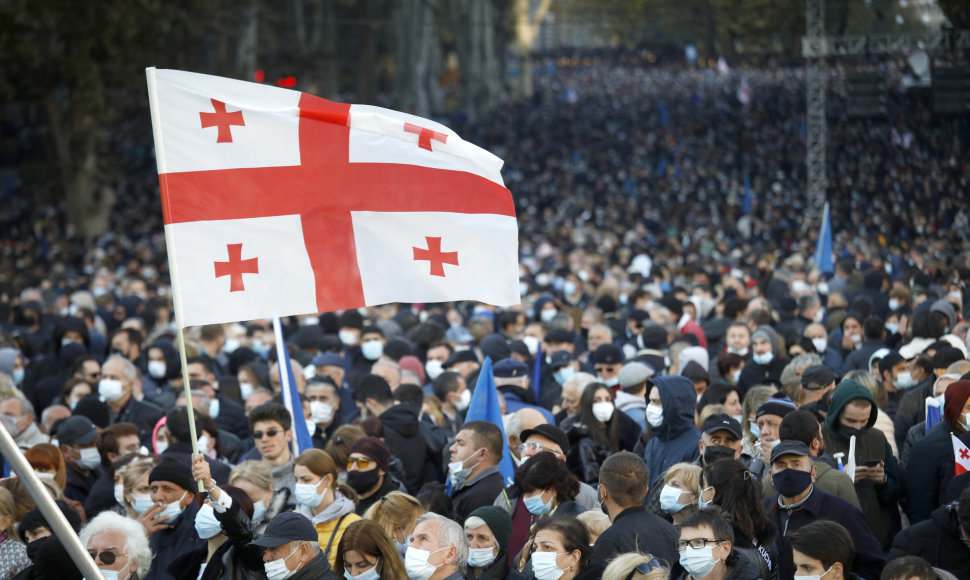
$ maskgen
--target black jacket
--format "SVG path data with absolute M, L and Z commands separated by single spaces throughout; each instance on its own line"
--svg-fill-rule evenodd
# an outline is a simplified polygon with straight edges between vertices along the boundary
M 646 511 L 643 506 L 629 507 L 617 515 L 610 526 L 600 535 L 595 543 L 588 571 L 600 574 L 610 560 L 620 554 L 638 551 L 651 554 L 669 566 L 679 561 L 679 555 L 675 545 L 680 536 L 673 525 L 659 517 Z
M 385 441 L 391 452 L 402 461 L 405 471 L 405 483 L 410 494 L 416 494 L 424 482 L 424 471 L 427 454 L 425 440 L 421 433 L 418 416 L 418 407 L 411 403 L 400 403 L 389 408 L 381 414 L 379 418 L 384 428 Z
M 764 504 L 768 512 L 768 516 L 779 532 L 775 548 L 779 556 L 779 578 L 791 578 L 794 574 L 795 569 L 792 557 L 792 548 L 786 537 L 803 526 L 821 519 L 833 520 L 846 528 L 853 540 L 856 555 L 853 570 L 866 578 L 878 578 L 885 562 L 885 557 L 881 546 L 866 523 L 865 517 L 861 510 L 839 497 L 814 488 L 804 502 L 799 506 L 791 510 L 781 508 L 778 503 L 778 493 L 765 499 Z
M 230 432 L 241 440 L 244 440 L 251 437 L 250 429 L 243 405 L 217 393 L 217 399 L 219 402 L 219 411 L 218 416 L 215 420 L 220 429 Z
M 192 453 L 191 444 L 186 442 L 173 442 L 169 446 L 159 457 L 169 457 L 191 467 L 191 457 Z M 231 468 L 226 464 L 221 461 L 212 459 L 205 457 L 206 461 L 209 465 L 212 478 L 218 485 L 222 485 L 227 484 Z
M 455 521 L 463 523 L 476 508 L 487 506 L 491 506 L 497 496 L 504 490 L 504 480 L 496 465 L 479 474 L 476 478 L 467 483 L 452 494 L 452 502 Z
M 83 504 L 87 499 L 90 494 L 93 487 L 99 478 L 102 472 L 102 468 L 98 467 L 90 471 L 86 475 L 66 464 L 66 483 L 64 491 L 64 496 L 72 500 L 77 501 Z M 113 484 L 112 486 L 112 495 L 113 493 Z
M 906 556 L 917 556 L 923 558 L 933 566 L 949 571 L 958 578 L 970 578 L 970 549 L 962 542 L 957 514 L 957 502 L 934 509 L 930 519 L 915 524 L 897 534 L 888 555 L 888 560 Z
M 104 511 L 117 507 L 117 503 L 114 495 L 114 481 L 109 475 L 107 471 L 103 471 L 93 485 L 87 497 L 83 502 L 86 518 L 89 520 Z
M 749 388 L 762 384 L 768 381 L 780 384 L 782 371 L 789 361 L 789 359 L 779 356 L 776 352 L 774 357 L 767 365 L 763 365 L 755 363 L 751 354 L 747 357 L 738 382 L 738 386 L 743 397 Z
M 359 499 L 355 512 L 358 515 L 363 516 L 371 506 L 392 491 L 406 491 L 401 483 L 392 478 L 391 473 L 386 473 L 380 488 L 374 493 L 366 498 Z
M 337 576 L 330 567 L 329 563 L 322 550 L 317 555 L 302 568 L 292 575 L 288 580 L 337 580 Z
M 169 571 L 169 566 L 177 559 L 191 552 L 201 549 L 206 549 L 207 542 L 199 538 L 194 525 L 195 519 L 198 509 L 193 501 L 185 508 L 172 527 L 156 532 L 149 538 L 149 542 L 153 557 L 151 566 L 144 580 L 175 580 L 175 576 Z
M 255 538 L 250 519 L 240 511 L 239 502 L 234 502 L 224 513 L 214 512 L 229 540 L 217 548 L 201 576 L 201 580 L 256 580 L 265 577 L 263 563 L 263 548 L 248 545 Z M 178 557 L 169 565 L 168 570 L 171 575 L 179 580 L 195 580 L 208 552 L 207 544 L 202 547 Z
M 492 564 L 482 570 L 480 574 L 476 576 L 470 566 L 466 567 L 465 580 L 518 580 L 525 577 L 518 572 L 510 569 L 506 550 L 502 549 L 498 554 Z
M 131 398 L 128 402 L 112 420 L 112 424 L 125 422 L 134 424 L 138 428 L 139 434 L 139 438 L 144 446 L 151 448 L 151 438 L 153 430 L 158 421 L 164 416 L 163 410 L 152 403 L 145 401 L 141 401 Z

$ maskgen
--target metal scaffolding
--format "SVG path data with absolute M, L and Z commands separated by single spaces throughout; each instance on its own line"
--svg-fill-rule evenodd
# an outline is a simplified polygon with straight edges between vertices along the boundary
M 806 148 L 807 186 L 807 205 L 802 229 L 806 229 L 812 224 L 820 223 L 826 199 L 826 137 L 827 133 L 826 114 L 826 100 L 827 70 L 826 57 L 828 53 L 828 45 L 825 32 L 825 0 L 806 0 L 806 34 L 803 38 L 803 55 L 807 58 L 806 77 L 806 114 L 807 136 Z

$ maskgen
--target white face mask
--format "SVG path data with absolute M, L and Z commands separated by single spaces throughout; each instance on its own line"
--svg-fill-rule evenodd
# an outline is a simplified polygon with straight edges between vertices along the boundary
M 466 387 L 460 396 L 459 401 L 455 403 L 455 408 L 459 411 L 463 411 L 467 409 L 470 403 L 471 399 L 471 391 Z
M 364 571 L 357 575 L 353 575 L 347 574 L 347 578 L 350 580 L 380 580 L 380 572 L 379 574 L 376 564 L 374 567 Z
M 665 484 L 661 491 L 660 500 L 661 509 L 670 514 L 676 513 L 682 510 L 686 506 L 679 501 L 679 499 L 683 491 L 668 484 Z
M 383 353 L 383 343 L 379 340 L 368 340 L 361 345 L 361 353 L 366 359 L 374 361 L 380 358 Z
M 823 354 L 827 347 L 827 340 L 823 338 L 812 338 L 811 341 L 816 350 L 818 354 Z
M 101 457 L 96 447 L 92 447 L 79 449 L 80 458 L 76 461 L 77 465 L 87 470 L 92 470 L 101 465 Z
M 832 570 L 831 566 L 821 574 L 813 575 L 803 575 L 801 576 L 797 575 L 793 577 L 793 580 L 820 580 L 824 577 Z
M 752 354 L 753 362 L 760 365 L 766 365 L 770 363 L 773 359 L 773 354 L 772 350 L 762 354 L 756 353 Z
M 604 402 L 600 402 L 592 404 L 592 413 L 597 420 L 604 423 L 610 420 L 613 415 L 615 408 L 613 403 L 608 401 Z
M 100 570 L 101 573 L 105 580 L 125 580 L 131 577 L 134 573 L 123 574 L 126 568 L 128 568 L 131 562 L 130 560 L 122 569 L 116 571 L 114 570 Z
M 449 475 L 452 481 L 452 483 L 456 488 L 462 485 L 475 467 L 481 462 L 479 461 L 470 467 L 464 467 L 465 461 L 477 454 L 480 449 L 478 449 L 471 453 L 465 459 L 449 463 L 448 467 Z
M 167 365 L 165 361 L 148 361 L 148 371 L 150 376 L 155 379 L 161 379 L 165 377 L 167 369 Z
M 524 343 L 525 343 L 530 354 L 533 358 L 537 354 L 540 343 L 540 340 L 536 337 L 529 335 L 525 335 L 522 339 Z
M 119 505 L 125 505 L 124 496 L 124 484 L 115 484 L 114 487 L 114 497 L 116 501 Z
M 220 412 L 220 401 L 216 398 L 212 398 L 209 404 L 208 412 L 209 416 L 213 419 L 217 418 Z
M 240 382 L 240 395 L 242 400 L 246 401 L 252 393 L 254 389 L 253 384 L 248 382 Z
M 333 417 L 333 410 L 332 406 L 322 401 L 310 401 L 311 414 L 311 418 L 314 423 L 321 424 L 326 424 L 330 422 Z
M 109 403 L 114 403 L 121 399 L 123 395 L 123 384 L 120 380 L 106 379 L 101 379 L 98 388 L 98 393 L 103 400 Z
M 555 309 L 545 309 L 540 312 L 540 319 L 544 322 L 548 324 L 559 312 Z
M 907 389 L 914 385 L 913 379 L 911 373 L 907 371 L 899 374 L 893 382 L 894 386 L 898 389 Z
M 429 380 L 432 381 L 442 374 L 444 370 L 442 366 L 442 362 L 437 360 L 432 359 L 427 361 L 425 365 L 426 374 Z
M 648 404 L 646 410 L 646 418 L 651 427 L 656 428 L 661 426 L 663 422 L 663 411 L 662 407 L 651 404 Z
M 468 565 L 473 568 L 484 568 L 490 565 L 495 559 L 494 547 L 490 547 L 486 548 L 469 548 Z
M 207 435 L 201 435 L 197 440 L 199 452 L 204 455 L 210 450 L 211 442 L 211 438 Z
M 349 330 L 340 330 L 338 333 L 339 338 L 344 345 L 352 347 L 357 345 L 359 338 L 357 333 L 353 331 Z
M 156 515 L 154 519 L 159 519 L 166 524 L 172 524 L 181 514 L 183 510 L 182 506 L 180 504 L 187 492 L 186 490 L 179 499 L 166 505 L 160 513 Z
M 294 574 L 295 570 L 289 570 L 286 565 L 286 560 L 301 546 L 298 543 L 291 552 L 287 556 L 274 560 L 268 562 L 264 562 L 264 571 L 268 579 L 269 580 L 284 580 Z
M 557 560 L 557 556 L 566 554 L 567 552 L 560 553 L 548 552 L 534 552 L 530 558 L 533 572 L 536 580 L 558 580 L 562 575 L 564 571 L 558 567 Z
M 431 554 L 447 548 L 441 548 L 433 552 L 412 547 L 408 547 L 405 556 L 405 566 L 410 580 L 426 580 L 434 574 L 438 566 L 431 565 L 428 560 Z

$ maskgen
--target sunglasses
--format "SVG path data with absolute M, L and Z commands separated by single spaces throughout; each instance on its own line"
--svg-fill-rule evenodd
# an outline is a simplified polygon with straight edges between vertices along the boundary
M 347 461 L 347 468 L 349 469 L 355 464 L 360 468 L 366 470 L 370 465 L 373 460 L 367 457 L 350 457 Z
M 657 559 L 654 558 L 648 562 L 642 562 L 635 567 L 629 574 L 625 580 L 631 580 L 636 572 L 637 573 L 645 575 L 652 571 L 662 569 L 664 568 Z
M 112 565 L 116 561 L 117 557 L 124 556 L 127 554 L 121 553 L 117 554 L 113 552 L 109 551 L 97 552 L 90 551 L 89 554 L 93 560 L 97 560 L 99 558 L 106 565 Z
M 274 429 L 271 429 L 264 432 L 262 431 L 254 431 L 253 436 L 254 440 L 258 440 L 263 439 L 264 435 L 270 437 L 270 438 L 274 437 L 282 431 Z

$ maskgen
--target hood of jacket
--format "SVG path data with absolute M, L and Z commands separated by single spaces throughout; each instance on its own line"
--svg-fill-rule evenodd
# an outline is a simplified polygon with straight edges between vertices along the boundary
M 419 434 L 420 428 L 418 421 L 418 407 L 412 403 L 399 403 L 389 408 L 381 414 L 379 418 L 384 427 L 393 431 L 405 437 L 413 437 Z
M 690 430 L 694 427 L 694 409 L 697 401 L 696 392 L 692 381 L 682 376 L 665 376 L 652 379 L 651 383 L 658 388 L 663 409 L 663 423 L 658 427 L 653 429 L 654 434 L 665 440 L 673 439 Z
M 859 399 L 864 399 L 871 403 L 870 415 L 867 424 L 868 429 L 874 426 L 878 416 L 878 408 L 875 403 L 874 397 L 866 387 L 856 381 L 850 380 L 843 380 L 835 390 L 834 390 L 826 419 L 826 424 L 833 432 L 837 431 L 837 421 L 839 416 L 846 405 L 851 401 Z
M 162 351 L 163 356 L 165 360 L 166 366 L 165 380 L 170 380 L 181 376 L 181 367 L 179 354 L 171 340 L 164 338 L 159 338 L 153 342 L 150 348 L 157 348 Z

